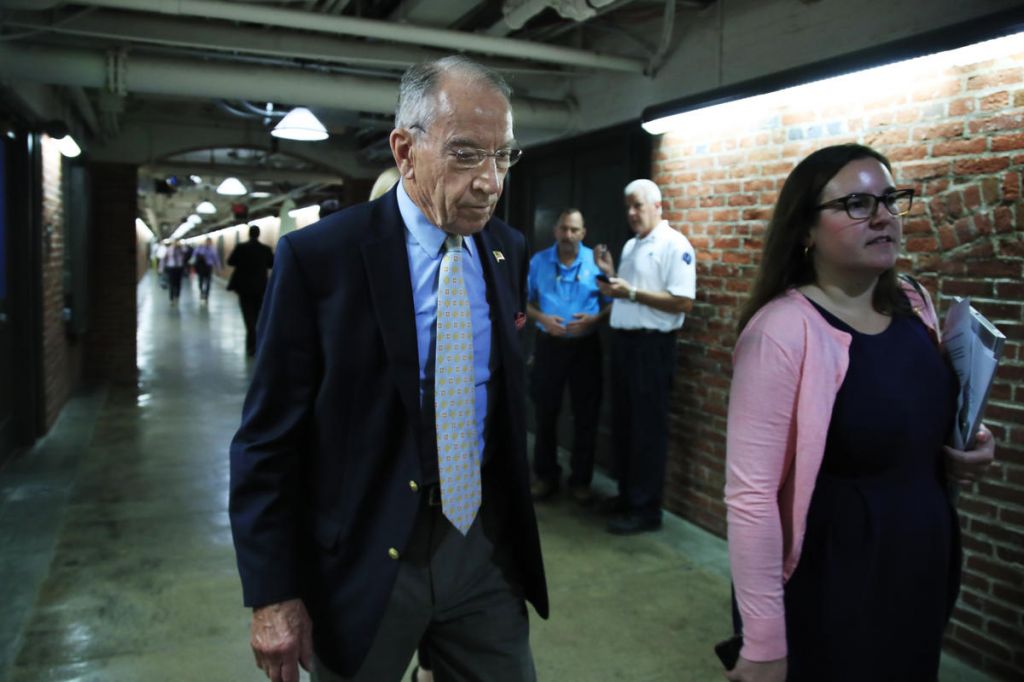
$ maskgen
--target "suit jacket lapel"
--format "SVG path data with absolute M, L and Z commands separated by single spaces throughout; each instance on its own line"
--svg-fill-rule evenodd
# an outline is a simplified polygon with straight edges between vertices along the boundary
M 503 363 L 509 365 L 516 361 L 514 352 L 518 347 L 514 324 L 515 316 L 518 311 L 512 298 L 512 291 L 507 273 L 503 271 L 507 266 L 505 261 L 498 262 L 495 252 L 503 253 L 503 245 L 486 226 L 476 237 L 475 242 L 480 254 L 488 289 L 493 307 L 492 324 L 497 326 L 498 332 L 497 336 L 503 355 Z
M 418 388 L 419 370 L 415 324 L 415 314 L 406 246 L 405 226 L 398 211 L 394 188 L 378 201 L 372 217 L 377 235 L 363 244 L 362 251 L 371 293 L 373 307 L 383 338 L 384 345 L 390 359 L 390 367 L 401 397 L 411 415 L 419 416 L 419 392 Z

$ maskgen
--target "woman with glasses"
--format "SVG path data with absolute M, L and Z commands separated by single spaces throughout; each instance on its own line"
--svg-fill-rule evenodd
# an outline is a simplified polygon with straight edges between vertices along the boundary
M 993 460 L 992 434 L 983 426 L 976 450 L 963 453 L 944 446 L 954 423 L 957 381 L 939 346 L 937 315 L 929 297 L 913 280 L 897 276 L 895 267 L 901 247 L 902 217 L 910 211 L 914 190 L 896 188 L 888 159 L 871 148 L 850 144 L 821 149 L 799 163 L 784 184 L 767 231 L 761 265 L 750 299 L 741 315 L 729 405 L 726 490 L 730 560 L 743 642 L 739 661 L 726 677 L 739 681 L 936 681 L 943 631 L 959 589 L 959 524 L 946 481 L 971 481 Z

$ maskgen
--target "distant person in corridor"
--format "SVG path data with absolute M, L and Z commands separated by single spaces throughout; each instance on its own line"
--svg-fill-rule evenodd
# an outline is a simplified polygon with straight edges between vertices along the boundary
M 208 303 L 210 289 L 213 273 L 221 268 L 221 261 L 212 239 L 208 237 L 203 244 L 194 250 L 192 257 L 193 266 L 196 272 L 200 291 L 200 300 L 202 304 Z
M 936 682 L 945 626 L 955 603 L 960 581 L 960 527 L 946 480 L 975 480 L 994 458 L 992 433 L 982 427 L 976 451 L 964 452 L 945 447 L 954 422 L 957 381 L 941 350 L 936 310 L 923 287 L 895 273 L 902 243 L 902 221 L 911 208 L 914 190 L 897 188 L 888 159 L 870 147 L 848 144 L 819 149 L 798 164 L 784 183 L 766 234 L 759 272 L 749 300 L 741 314 L 728 411 L 726 494 L 730 561 L 743 638 L 740 660 L 727 677 L 735 682 Z
M 270 247 L 259 242 L 260 228 L 256 225 L 249 225 L 249 241 L 237 244 L 228 259 L 228 265 L 234 268 L 226 288 L 237 293 L 246 329 L 246 352 L 250 357 L 256 354 L 256 326 L 262 306 L 267 283 L 267 271 L 273 267 L 274 253 Z

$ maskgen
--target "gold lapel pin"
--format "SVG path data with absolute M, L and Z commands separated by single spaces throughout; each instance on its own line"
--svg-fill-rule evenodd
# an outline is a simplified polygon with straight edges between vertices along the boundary
M 494 250 L 492 252 L 496 262 L 501 262 L 505 260 L 505 258 L 503 254 L 500 250 Z

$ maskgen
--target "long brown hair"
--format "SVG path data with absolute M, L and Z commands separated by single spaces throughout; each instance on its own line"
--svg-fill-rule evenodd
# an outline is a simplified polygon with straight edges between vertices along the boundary
M 865 158 L 874 158 L 891 172 L 891 164 L 885 156 L 872 148 L 858 144 L 842 144 L 817 150 L 801 161 L 788 176 L 780 192 L 772 218 L 767 229 L 761 261 L 753 289 L 741 312 L 738 328 L 741 332 L 753 315 L 763 306 L 788 289 L 815 282 L 815 275 L 812 259 L 805 253 L 805 242 L 811 228 L 816 224 L 821 193 L 828 182 L 848 163 Z M 887 314 L 913 314 L 902 292 L 894 268 L 881 273 L 873 297 L 874 310 Z

